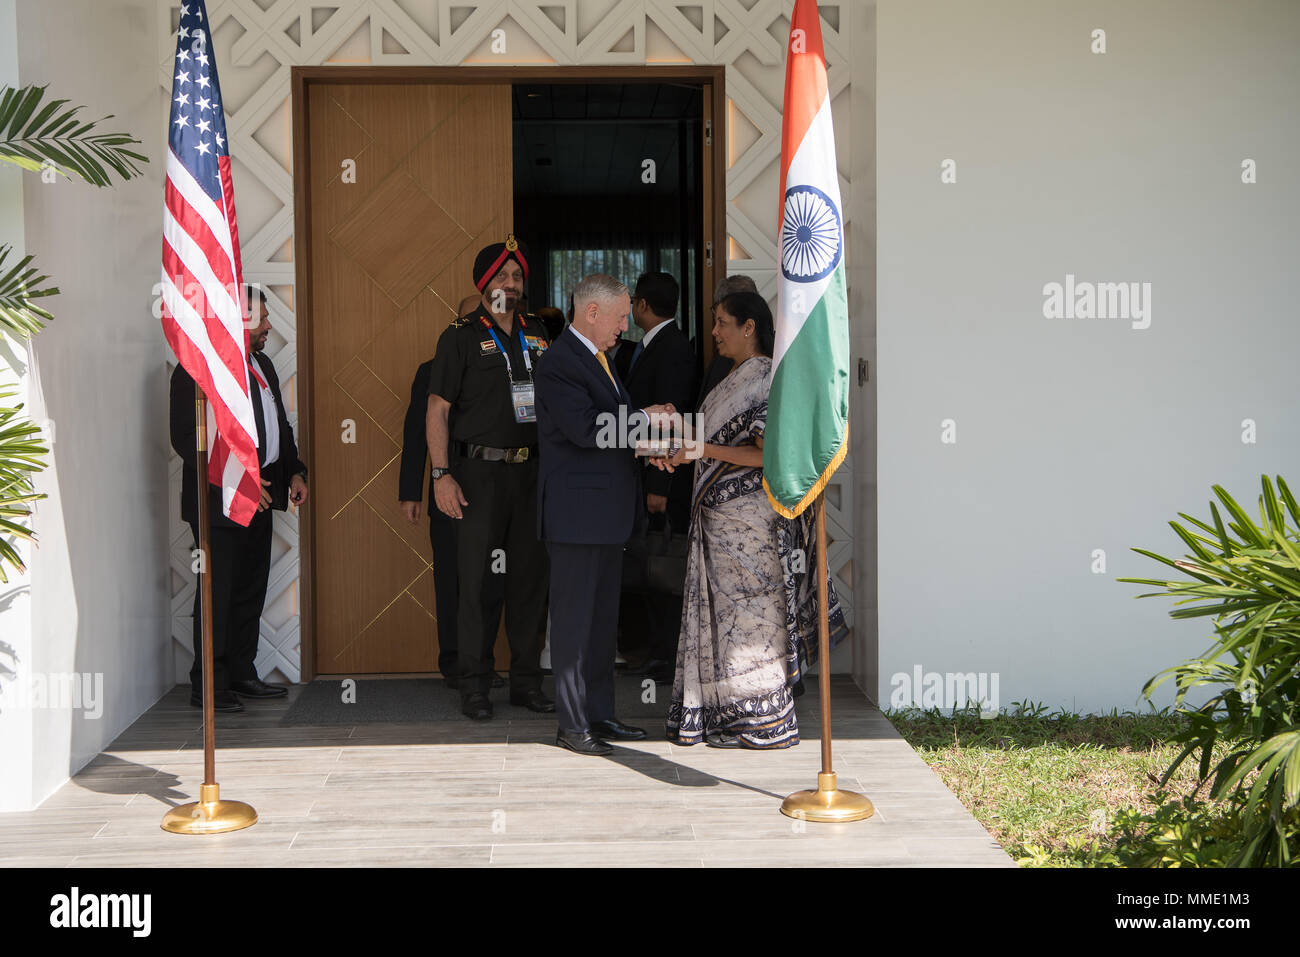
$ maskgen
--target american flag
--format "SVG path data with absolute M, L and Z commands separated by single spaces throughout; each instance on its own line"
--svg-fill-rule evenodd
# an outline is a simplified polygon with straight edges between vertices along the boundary
M 223 514 L 246 527 L 258 508 L 260 484 L 257 431 L 249 388 L 250 365 L 240 253 L 226 128 L 204 0 L 189 0 L 181 5 L 171 103 L 165 192 L 162 258 L 162 323 L 166 337 L 181 364 L 208 398 L 209 482 L 222 488 Z

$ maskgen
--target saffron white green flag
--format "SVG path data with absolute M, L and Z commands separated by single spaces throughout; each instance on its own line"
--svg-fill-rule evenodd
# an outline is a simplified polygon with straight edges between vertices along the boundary
M 779 244 L 780 269 L 771 384 L 763 450 L 764 485 L 773 507 L 788 519 L 798 515 L 814 502 L 846 455 L 848 438 L 849 343 L 847 297 L 843 251 L 844 234 L 827 78 L 819 16 L 815 0 L 795 0 L 788 48 L 782 129 Z

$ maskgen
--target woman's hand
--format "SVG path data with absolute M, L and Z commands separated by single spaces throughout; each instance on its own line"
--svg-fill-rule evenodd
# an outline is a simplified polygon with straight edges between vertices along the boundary
M 676 449 L 672 455 L 667 457 L 657 458 L 652 461 L 662 470 L 672 473 L 677 468 L 689 463 L 685 446 Z

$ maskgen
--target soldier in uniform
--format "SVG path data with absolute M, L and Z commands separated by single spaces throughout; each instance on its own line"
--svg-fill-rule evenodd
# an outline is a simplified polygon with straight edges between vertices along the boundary
M 554 712 L 554 704 L 541 692 L 540 635 L 549 583 L 547 552 L 536 535 L 537 431 L 533 389 L 534 367 L 549 345 L 543 324 L 520 313 L 517 307 L 529 269 L 525 252 L 511 234 L 506 241 L 485 247 L 476 258 L 473 278 L 482 295 L 477 309 L 454 322 L 440 337 L 430 375 L 426 428 L 436 506 L 456 521 L 458 564 L 459 683 L 463 713 L 479 721 L 492 718 L 492 706 L 488 696 L 493 649 L 483 620 L 487 575 L 504 574 L 505 624 L 511 649 L 510 702 L 543 713 Z

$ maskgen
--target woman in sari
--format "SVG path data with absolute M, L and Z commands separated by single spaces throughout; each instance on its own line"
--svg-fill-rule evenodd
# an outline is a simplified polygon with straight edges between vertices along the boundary
M 733 293 L 716 306 L 713 333 L 718 353 L 733 360 L 732 371 L 708 394 L 699 411 L 705 443 L 696 464 L 680 639 L 667 726 L 667 739 L 686 746 L 702 741 L 713 747 L 768 749 L 791 747 L 799 742 L 794 700 L 801 673 L 816 653 L 817 616 L 814 556 L 807 515 L 789 521 L 773 510 L 762 484 L 762 447 L 767 409 L 774 331 L 771 313 L 762 297 L 754 293 Z M 843 637 L 847 629 L 832 585 L 827 595 L 832 642 Z M 688 463 L 686 448 L 654 463 L 669 471 Z

